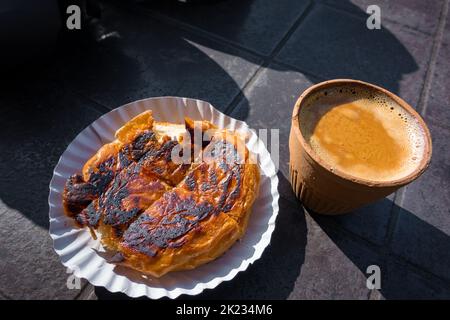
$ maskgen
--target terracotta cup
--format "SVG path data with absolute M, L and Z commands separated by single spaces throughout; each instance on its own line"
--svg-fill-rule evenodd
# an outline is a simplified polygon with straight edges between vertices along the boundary
M 425 123 L 418 113 L 402 99 L 387 90 L 371 84 L 356 80 L 342 79 L 336 79 L 317 84 L 307 89 L 297 100 L 293 112 L 289 143 L 290 155 L 290 179 L 294 192 L 306 208 L 317 213 L 333 215 L 346 213 L 380 199 L 394 192 L 399 188 L 411 182 L 420 176 L 427 168 L 431 158 L 432 146 L 430 133 Z M 379 182 L 352 177 L 336 169 L 330 172 L 329 167 L 311 148 L 301 134 L 299 112 L 306 97 L 316 91 L 341 85 L 346 85 L 367 88 L 383 93 L 392 99 L 410 114 L 416 118 L 425 135 L 424 155 L 421 162 L 413 173 L 403 178 L 396 180 Z

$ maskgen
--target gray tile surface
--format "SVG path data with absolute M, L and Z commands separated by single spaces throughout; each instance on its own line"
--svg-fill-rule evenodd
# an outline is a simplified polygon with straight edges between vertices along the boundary
M 377 248 L 368 251 L 367 246 L 359 246 L 360 242 L 356 239 L 356 241 L 352 241 L 349 236 L 344 236 L 335 230 L 330 224 L 323 221 L 316 215 L 312 216 L 337 247 L 344 253 L 346 257 L 352 261 L 353 265 L 347 266 L 342 262 L 343 267 L 337 269 L 341 272 L 348 270 L 355 266 L 360 270 L 361 274 L 368 278 L 369 274 L 366 269 L 370 266 L 378 266 L 380 271 L 380 290 L 371 290 L 369 298 L 373 300 L 396 299 L 448 299 L 450 291 L 449 283 L 422 269 L 418 269 L 410 264 L 403 261 L 397 256 L 386 252 L 384 248 Z M 355 284 L 350 288 L 355 289 Z M 344 291 L 347 295 L 349 290 Z M 361 284 L 362 279 L 358 281 Z
M 366 276 L 365 271 L 368 266 L 374 264 L 381 264 L 381 257 L 362 246 L 354 242 L 343 235 L 332 231 L 326 233 L 322 227 L 308 215 L 306 215 L 308 233 L 307 240 L 307 245 L 305 251 L 305 262 L 297 279 L 294 289 L 288 298 L 293 299 L 368 299 L 369 295 L 369 290 L 366 285 Z
M 381 299 L 441 299 L 448 300 L 450 293 L 449 287 L 439 279 L 429 275 L 416 272 L 410 266 L 398 262 L 390 261 L 387 265 L 385 278 L 382 281 L 382 288 L 380 291 Z
M 390 90 L 399 95 L 415 107 L 418 102 L 431 55 L 432 37 L 395 24 L 386 23 L 381 30 L 367 30 L 365 20 L 327 6 L 317 5 L 297 29 L 276 58 L 279 61 L 286 62 L 299 68 L 303 71 L 329 79 L 336 78 L 352 78 L 366 81 L 377 84 Z
M 305 10 L 311 1 L 307 0 L 260 0 L 218 1 L 206 4 L 188 5 L 181 3 L 160 0 L 158 1 L 148 1 L 143 4 L 146 8 L 159 12 L 207 32 L 233 42 L 264 55 L 269 55 L 275 48 L 279 42 Z
M 299 95 L 308 87 L 317 81 L 314 77 L 311 79 L 300 73 L 275 64 L 271 64 L 260 72 L 258 76 L 253 82 L 244 92 L 245 97 L 231 114 L 232 117 L 245 121 L 250 124 L 253 129 L 268 129 L 268 148 L 272 147 L 271 139 L 276 137 L 275 132 L 272 134 L 271 129 L 278 130 L 279 138 L 279 166 L 281 173 L 287 182 L 289 175 L 289 150 L 288 143 L 292 113 L 294 105 Z M 295 201 L 295 195 L 292 193 L 290 183 L 285 184 L 280 184 L 280 194 L 290 200 Z
M 447 10 L 447 17 L 444 28 L 443 41 L 444 43 L 449 44 L 450 44 L 450 22 L 449 18 L 450 12 L 450 5 Z
M 62 66 L 57 73 L 57 79 L 78 92 L 110 108 L 115 108 L 125 103 L 152 96 L 177 96 L 197 98 L 209 101 L 219 109 L 224 110 L 254 73 L 260 61 L 248 54 L 188 33 L 183 32 L 143 15 L 135 14 L 113 7 L 105 7 L 102 16 L 103 27 L 110 33 L 116 32 L 116 37 L 112 36 L 97 44 L 92 44 L 85 47 L 73 47 L 69 49 L 72 53 L 66 55 L 61 62 Z
M 0 161 L 0 170 L 2 174 L 0 181 L 0 197 L 7 206 L 14 208 L 44 229 L 48 229 L 48 188 L 54 166 L 67 146 L 78 133 L 102 114 L 93 108 L 93 104 L 75 94 L 52 85 L 48 87 L 40 87 L 30 90 L 21 90 L 20 96 L 3 96 L 0 100 L 0 105 L 2 109 L 2 118 L 9 120 L 2 123 L 0 134 L 0 144 L 2 152 L 2 161 Z
M 346 215 L 338 216 L 318 216 L 317 219 L 324 223 L 334 223 L 355 234 L 379 246 L 384 246 L 390 219 L 392 214 L 394 194 L 389 196 L 372 204 L 366 206 Z
M 436 30 L 439 22 L 439 18 L 444 1 L 440 0 L 423 1 L 397 0 L 394 1 L 390 0 L 319 0 L 317 1 L 334 6 L 362 16 L 367 15 L 366 12 L 369 5 L 378 5 L 381 10 L 381 19 L 387 19 L 396 23 L 405 25 L 429 34 L 433 34 Z
M 441 125 L 450 129 L 450 76 L 450 67 L 448 62 L 450 61 L 450 42 L 442 45 L 437 56 L 436 65 L 434 71 L 433 80 L 429 94 L 429 99 L 425 115 Z M 447 35 L 450 35 L 450 28 L 449 30 Z
M 168 4 L 163 0 L 140 3 L 104 4 L 101 21 L 109 36 L 98 43 L 74 37 L 60 40 L 54 56 L 36 63 L 31 70 L 27 64 L 0 88 L 0 286 L 0 299 L 22 298 L 33 299 L 124 299 L 125 295 L 109 293 L 106 289 L 87 285 L 83 291 L 66 289 L 67 274 L 53 250 L 48 231 L 48 184 L 57 159 L 77 133 L 103 113 L 126 102 L 151 96 L 174 95 L 205 99 L 234 117 L 244 120 L 253 128 L 279 129 L 280 152 L 279 171 L 280 212 L 271 243 L 260 260 L 230 281 L 190 299 L 365 299 L 450 298 L 450 216 L 449 99 L 448 93 L 450 29 L 448 20 L 442 34 L 436 34 L 440 21 L 443 1 L 398 0 L 370 2 L 382 6 L 382 31 L 368 31 L 365 27 L 367 0 L 343 1 L 321 0 L 308 7 L 310 0 L 256 1 L 223 1 L 210 5 Z M 429 169 L 422 177 L 402 191 L 385 199 L 345 216 L 331 217 L 306 214 L 292 192 L 288 180 L 288 139 L 292 109 L 299 94 L 309 86 L 326 78 L 353 77 L 379 84 L 393 91 L 422 111 L 433 135 L 433 159 Z M 366 289 L 367 267 L 373 263 L 381 267 L 382 287 L 378 292 Z M 444 42 L 434 57 L 432 51 L 434 40 Z M 429 66 L 435 64 L 433 77 L 426 77 Z M 273 60 L 270 55 L 276 47 L 278 55 Z M 426 101 L 426 105 L 417 106 L 418 101 Z
M 53 168 L 63 151 L 73 138 L 86 126 L 100 115 L 90 104 L 76 95 L 62 91 L 53 86 L 43 88 L 36 82 L 35 90 L 21 90 L 20 94 L 2 95 L 0 102 L 2 119 L 9 119 L 3 122 L 0 131 L 0 148 L 2 152 L 0 188 L 0 259 L 0 291 L 8 297 L 16 299 L 72 299 L 79 294 L 80 290 L 68 290 L 66 284 L 68 274 L 53 249 L 52 241 L 48 233 L 48 187 Z
M 423 176 L 406 188 L 401 205 L 401 209 L 393 238 L 392 247 L 394 252 L 443 278 L 450 280 L 450 237 L 450 154 L 448 150 L 448 142 L 450 138 L 450 131 L 429 122 L 433 141 L 433 154 L 430 166 Z
M 0 218 L 2 222 L 0 226 L 0 238 L 3 244 L 0 250 L 0 290 L 7 299 L 73 299 L 81 293 L 78 288 L 69 289 L 66 283 L 76 284 L 69 279 L 71 272 L 62 265 L 53 249 L 52 242 L 47 230 L 36 224 L 21 212 L 6 205 L 4 201 L 0 198 Z M 86 281 L 80 281 L 81 288 L 86 285 Z M 39 212 L 43 215 L 47 212 Z

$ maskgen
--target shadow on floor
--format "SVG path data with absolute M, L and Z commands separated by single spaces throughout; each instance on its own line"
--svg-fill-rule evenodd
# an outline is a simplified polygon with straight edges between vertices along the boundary
M 329 217 L 312 213 L 312 217 L 347 257 L 360 269 L 363 274 L 367 275 L 367 267 L 374 264 L 378 265 L 381 270 L 381 295 L 386 299 L 448 299 L 450 295 L 450 290 L 444 282 L 435 276 L 417 269 L 403 259 L 391 252 L 393 246 L 399 246 L 394 242 L 400 240 L 394 237 L 390 244 L 385 243 L 378 251 L 385 252 L 380 255 L 361 254 L 361 251 L 356 251 L 354 246 L 346 236 L 336 230 L 335 221 L 340 217 Z M 427 247 L 415 248 L 412 243 L 409 248 L 400 248 L 405 252 L 417 252 L 415 256 L 423 261 L 427 258 L 423 252 L 435 252 L 435 250 L 442 250 L 442 258 L 439 263 L 444 264 L 443 269 L 450 269 L 448 254 L 450 250 L 450 237 L 435 227 L 420 219 L 412 213 L 398 206 L 387 199 L 383 199 L 377 204 L 384 203 L 383 207 L 392 207 L 391 213 L 402 217 L 409 222 L 407 226 L 408 232 L 401 235 L 406 239 L 413 239 L 418 236 L 422 236 L 421 240 Z M 364 211 L 376 214 L 369 209 L 360 211 L 362 215 Z
M 71 39 L 60 42 L 53 61 L 46 63 L 32 61 L 11 77 L 7 87 L 2 87 L 2 125 L 0 130 L 2 147 L 6 161 L 2 161 L 1 170 L 7 178 L 0 181 L 0 196 L 7 205 L 18 210 L 43 227 L 48 228 L 46 204 L 47 188 L 36 180 L 48 182 L 59 155 L 75 135 L 72 128 L 79 130 L 89 123 L 78 123 L 76 116 L 71 123 L 64 118 L 64 112 L 68 112 L 66 91 L 79 92 L 91 99 L 112 107 L 134 100 L 152 96 L 173 95 L 202 98 L 209 101 L 222 110 L 226 108 L 224 96 L 240 92 L 240 87 L 221 66 L 188 41 L 193 40 L 207 47 L 233 55 L 238 55 L 242 52 L 190 34 L 164 33 L 164 28 L 159 24 L 152 25 L 140 20 L 135 22 L 124 16 L 124 21 L 118 22 L 118 11 L 111 13 L 104 13 L 104 23 L 109 31 L 115 31 L 121 36 L 98 43 L 86 41 L 73 43 Z M 327 49 L 322 47 L 323 39 L 317 39 L 317 45 L 312 41 L 300 59 L 313 65 L 317 74 L 326 74 L 329 78 L 350 76 L 383 85 L 394 92 L 398 92 L 398 83 L 404 75 L 417 69 L 417 65 L 398 39 L 386 29 L 374 32 L 363 28 L 355 43 L 354 35 L 348 33 L 348 38 L 328 43 Z M 227 11 L 227 34 L 238 36 L 252 10 L 253 1 L 230 1 L 234 7 L 234 11 Z M 167 10 L 178 12 L 182 9 L 186 20 L 204 15 L 210 17 L 216 7 L 228 1 L 220 1 L 216 3 L 186 6 L 178 3 L 165 4 Z M 338 29 L 342 21 L 327 20 L 318 26 L 308 19 L 304 23 L 316 32 Z M 85 100 L 78 98 L 79 106 L 70 106 L 71 112 L 81 114 L 90 112 L 82 109 Z M 201 66 L 211 77 L 206 85 L 202 75 L 196 77 L 194 69 Z M 250 107 L 244 95 L 239 117 L 245 119 Z M 223 23 L 223 19 L 207 19 L 214 30 L 221 27 L 214 23 Z M 346 42 L 352 41 L 353 48 L 344 51 L 347 55 L 339 54 Z M 194 56 L 199 61 L 193 64 L 189 61 L 180 62 L 184 56 Z M 387 60 L 379 52 L 388 47 L 390 55 Z M 218 90 L 214 85 L 215 78 L 227 90 Z M 145 36 L 137 39 L 136 30 L 145 30 Z M 241 57 L 255 63 L 254 59 L 242 53 Z M 313 63 L 317 57 L 321 57 L 320 63 Z M 356 60 L 364 64 L 355 67 Z M 155 1 L 155 6 L 162 6 L 161 2 Z M 362 60 L 361 53 L 369 53 Z M 381 57 L 383 68 L 379 68 Z
M 278 13 L 278 6 L 292 7 L 293 12 L 298 8 L 307 8 L 307 16 L 301 23 L 296 32 L 293 33 L 275 58 L 275 60 L 289 63 L 314 76 L 309 79 L 314 82 L 318 77 L 323 79 L 344 78 L 352 78 L 370 82 L 382 86 L 395 93 L 399 92 L 399 83 L 404 75 L 418 71 L 418 65 L 408 50 L 384 24 L 381 30 L 370 30 L 365 26 L 368 14 L 348 0 L 341 0 L 339 6 L 348 8 L 346 13 L 320 3 L 328 1 L 284 0 L 279 2 L 247 0 L 209 1 L 188 5 L 177 1 L 157 0 L 145 0 L 141 2 L 146 8 L 218 35 L 258 52 L 257 45 L 266 48 L 266 42 L 272 40 L 271 35 L 274 31 L 269 29 L 278 27 L 276 22 L 280 17 L 275 17 L 264 11 L 271 10 Z M 204 45 L 234 55 L 240 53 L 217 46 L 213 43 L 205 42 Z M 276 64 L 270 64 L 267 68 L 288 71 Z M 265 12 L 264 19 L 256 17 L 254 13 L 259 14 L 260 10 Z M 214 19 L 204 17 L 212 17 L 217 14 L 221 15 Z M 198 43 L 203 44 L 202 39 L 195 39 Z M 272 18 L 273 24 L 269 24 Z
M 125 103 L 153 96 L 180 96 L 197 98 L 209 101 L 223 111 L 232 98 L 240 93 L 240 86 L 221 65 L 184 38 L 182 33 L 152 20 L 137 19 L 114 8 L 106 7 L 102 15 L 101 27 L 107 32 L 115 32 L 118 36 L 108 37 L 98 43 L 85 34 L 74 36 L 63 35 L 59 40 L 52 56 L 25 62 L 3 76 L 4 85 L 0 89 L 0 148 L 2 152 L 0 188 L 0 197 L 8 207 L 14 208 L 41 227 L 48 229 L 48 186 L 55 165 L 66 147 L 79 132 L 104 113 Z
M 47 186 L 59 155 L 81 129 L 100 115 L 83 105 L 101 103 L 112 108 L 130 101 L 151 96 L 173 95 L 193 97 L 208 100 L 224 111 L 230 95 L 241 94 L 244 100 L 240 105 L 244 120 L 250 107 L 238 84 L 221 66 L 202 51 L 197 44 L 255 63 L 257 59 L 248 54 L 188 33 L 167 32 L 162 24 L 127 18 L 119 19 L 120 14 L 116 12 L 104 21 L 109 29 L 117 32 L 121 37 L 100 43 L 67 43 L 58 49 L 58 56 L 53 63 L 40 69 L 40 77 L 31 76 L 26 68 L 10 86 L 10 90 L 1 96 L 1 145 L 2 153 L 0 189 L 0 198 L 9 206 L 19 211 L 41 227 L 48 229 Z M 311 11 L 302 26 L 305 37 L 294 32 L 291 44 L 280 54 L 291 63 L 309 67 L 309 72 L 324 78 L 352 77 L 376 83 L 398 93 L 401 76 L 417 71 L 417 64 L 402 43 L 387 28 L 374 32 L 354 26 L 347 17 L 333 19 L 334 10 Z M 260 260 L 232 281 L 221 285 L 215 291 L 207 291 L 196 298 L 286 298 L 291 291 L 304 261 L 304 249 L 306 242 L 306 219 L 281 200 L 279 216 L 271 245 Z M 252 10 L 253 1 L 233 1 L 234 8 L 227 17 L 227 25 L 220 25 L 224 20 L 214 18 L 214 14 L 220 14 L 215 6 L 203 4 L 183 11 L 185 18 L 204 17 L 215 29 L 228 28 L 227 32 L 237 38 Z M 431 240 L 448 247 L 448 236 L 409 213 L 418 228 L 424 229 Z M 384 288 L 382 292 L 387 298 L 403 297 L 401 286 L 411 286 L 406 295 L 421 294 L 413 282 Z M 363 269 L 364 264 L 341 244 L 341 250 Z M 113 298 L 105 289 L 95 288 L 98 298 Z M 344 29 L 338 40 L 328 31 Z M 389 271 L 387 277 L 396 279 L 394 271 Z M 196 76 L 199 69 L 206 70 L 204 74 Z M 173 11 L 181 4 L 171 3 Z M 321 223 L 322 228 L 327 231 L 326 223 Z M 340 245 L 339 239 L 335 236 L 335 242 Z M 278 68 L 275 63 L 268 68 Z M 281 183 L 288 183 L 281 176 Z M 328 19 L 320 19 L 322 14 Z

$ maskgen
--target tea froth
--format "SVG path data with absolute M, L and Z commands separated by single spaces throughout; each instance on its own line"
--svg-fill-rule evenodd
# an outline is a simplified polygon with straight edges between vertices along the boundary
M 333 170 L 337 169 L 351 176 L 372 181 L 390 181 L 400 179 L 414 172 L 422 160 L 425 146 L 425 135 L 417 120 L 397 103 L 385 94 L 368 89 L 346 85 L 323 89 L 312 93 L 304 101 L 299 113 L 300 129 L 303 136 L 314 152 Z

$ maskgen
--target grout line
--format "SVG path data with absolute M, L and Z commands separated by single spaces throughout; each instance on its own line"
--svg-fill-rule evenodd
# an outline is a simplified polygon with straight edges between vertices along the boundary
M 292 35 L 298 28 L 301 23 L 302 23 L 312 10 L 316 2 L 310 1 L 307 6 L 296 19 L 287 32 L 283 36 L 272 51 L 269 56 L 264 59 L 262 64 L 258 68 L 256 71 L 244 85 L 240 90 L 239 94 L 234 98 L 225 110 L 225 113 L 229 114 L 232 113 L 239 103 L 244 97 L 245 95 L 244 93 L 246 89 L 252 86 L 252 85 L 263 71 L 273 62 L 275 57 L 277 56 L 284 46 L 289 40 Z
M 238 43 L 226 38 L 216 34 L 207 31 L 198 27 L 192 25 L 188 23 L 178 20 L 167 15 L 145 7 L 132 7 L 130 8 L 133 12 L 138 11 L 142 14 L 149 16 L 160 22 L 167 24 L 179 30 L 189 32 L 197 36 L 202 37 L 209 40 L 222 45 L 227 45 L 233 48 L 237 48 L 242 51 L 254 56 L 266 58 L 268 56 L 263 54 L 259 53 L 253 49 L 243 46 Z
M 429 118 L 431 119 L 427 119 L 427 124 L 429 124 L 429 126 L 433 126 L 443 130 L 450 131 L 450 124 L 444 123 L 442 123 L 436 120 L 437 119 L 433 119 Z
M 429 270 L 425 269 L 421 266 L 416 264 L 415 263 L 410 261 L 405 258 L 394 253 L 391 253 L 387 256 L 392 259 L 392 261 L 398 264 L 402 264 L 408 267 L 408 268 L 422 277 L 428 280 L 434 280 L 434 281 L 442 283 L 443 286 L 449 289 L 450 289 L 450 280 L 436 274 Z
M 396 191 L 394 195 L 394 199 L 392 201 L 392 206 L 390 210 L 390 215 L 384 241 L 384 246 L 386 250 L 385 254 L 387 254 L 389 251 L 391 243 L 395 230 L 401 209 L 401 205 L 403 202 L 404 189 L 403 189 Z
M 257 69 L 245 84 L 240 89 L 238 93 L 232 100 L 225 109 L 223 113 L 230 115 L 236 108 L 245 96 L 244 91 L 248 88 L 252 86 L 252 85 L 263 71 L 264 71 L 266 66 L 266 62 L 264 62 L 260 65 L 259 65 Z
M 250 78 L 242 87 L 239 92 L 232 100 L 229 104 L 227 108 L 225 108 L 224 113 L 231 114 L 237 106 L 245 96 L 245 90 L 252 86 L 253 84 L 259 76 L 268 66 L 272 64 L 276 64 L 287 69 L 290 71 L 298 72 L 304 75 L 310 79 L 315 79 L 312 81 L 318 82 L 327 80 L 326 78 L 319 76 L 313 74 L 291 65 L 274 59 L 266 58 L 261 64 Z
M 403 196 L 403 189 L 395 191 L 394 197 L 392 201 L 392 205 L 390 209 L 390 214 L 387 227 L 381 254 L 381 267 L 383 270 L 387 270 L 387 274 L 385 279 L 389 279 L 389 272 L 388 266 L 390 256 L 396 257 L 395 255 L 391 255 L 390 249 L 392 240 L 399 217 L 400 210 L 403 210 L 398 206 L 396 205 L 398 201 L 402 202 Z
M 261 63 L 261 64 L 250 78 L 243 86 L 240 91 L 232 100 L 224 111 L 224 113 L 229 114 L 234 111 L 235 107 L 240 103 L 242 98 L 244 98 L 245 94 L 245 90 L 252 86 L 253 84 L 259 76 L 269 65 L 274 64 L 278 65 L 287 69 L 290 71 L 301 73 L 303 75 L 304 75 L 310 80 L 314 82 L 319 82 L 324 81 L 328 78 L 316 75 L 301 69 L 287 63 L 279 61 L 275 59 L 270 60 L 268 59 Z
M 406 266 L 411 270 L 426 279 L 434 279 L 435 281 L 442 282 L 444 286 L 450 289 L 450 280 L 442 277 L 426 269 L 421 266 L 414 263 L 399 255 L 389 251 L 383 246 L 377 245 L 366 239 L 346 229 L 340 225 L 331 220 L 327 222 L 331 231 L 344 236 L 350 240 L 380 256 L 382 264 L 383 269 L 387 270 L 387 263 L 389 260 L 398 264 L 402 264 Z M 320 225 L 315 218 L 310 215 L 312 219 L 316 221 L 316 223 Z M 337 245 L 338 249 L 340 247 Z
M 86 283 L 84 285 L 73 299 L 74 300 L 78 300 L 80 296 L 81 296 L 88 286 L 89 284 L 90 283 L 86 281 Z
M 85 287 L 85 289 L 84 287 L 78 296 L 74 299 L 79 300 L 92 300 L 90 299 L 94 294 L 95 296 L 94 290 L 94 286 L 89 283 L 87 283 Z
M 314 74 L 310 72 L 297 67 L 286 62 L 283 62 L 275 58 L 271 63 L 276 64 L 278 65 L 286 68 L 290 70 L 288 71 L 292 71 L 301 73 L 309 78 L 314 78 L 314 81 L 322 81 L 329 80 L 329 78 Z
M 399 264 L 404 264 L 414 272 L 427 279 L 433 279 L 440 282 L 444 283 L 444 285 L 450 289 L 450 280 L 442 277 L 426 269 L 421 266 L 416 264 L 401 256 L 386 249 L 384 245 L 378 245 L 347 229 L 341 225 L 332 220 L 328 220 L 327 224 L 330 229 L 330 231 L 344 236 L 350 240 L 380 256 L 382 264 L 381 267 L 387 270 L 387 263 L 389 260 Z M 320 226 L 320 224 L 315 217 L 308 213 L 313 220 Z M 313 215 L 317 217 L 321 215 L 315 214 Z M 323 228 L 322 229 L 326 234 L 327 232 Z
M 315 6 L 315 2 L 314 1 L 310 1 L 306 8 L 303 11 L 297 18 L 296 20 L 274 48 L 274 49 L 268 57 L 268 61 L 272 61 L 277 54 L 281 51 L 284 46 L 289 40 L 293 33 L 297 30 L 300 25 L 306 18 Z
M 375 292 L 376 291 L 378 290 L 369 289 L 369 294 L 368 292 L 367 300 L 375 300 L 375 298 L 373 296 Z
M 370 298 L 373 290 L 368 289 L 368 293 L 366 299 L 367 300 L 372 300 Z
M 85 100 L 91 104 L 87 107 L 101 113 L 102 114 L 109 112 L 114 109 L 109 108 L 106 106 L 98 102 L 87 95 L 83 94 L 83 93 L 76 90 L 70 89 L 69 89 L 71 93 L 78 95 Z
M 422 92 L 420 97 L 419 102 L 420 113 L 425 117 L 427 109 L 429 97 L 431 89 L 431 85 L 433 78 L 437 60 L 438 56 L 442 43 L 443 36 L 445 28 L 449 6 L 449 0 L 445 0 L 443 6 L 441 13 L 437 30 L 434 37 L 431 57 L 430 60 L 429 67 L 426 74 Z

